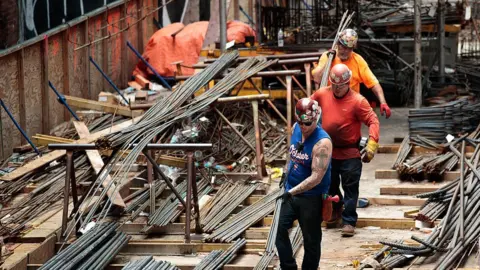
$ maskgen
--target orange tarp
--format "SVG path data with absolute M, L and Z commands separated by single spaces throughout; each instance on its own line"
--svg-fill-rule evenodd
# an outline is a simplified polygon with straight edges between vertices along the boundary
M 194 73 L 193 69 L 183 66 L 191 66 L 197 63 L 208 27 L 208 21 L 200 21 L 185 26 L 181 23 L 173 23 L 155 32 L 150 39 L 144 50 L 143 56 L 155 69 L 161 76 L 174 76 L 176 70 L 176 66 L 171 64 L 174 62 L 183 61 L 182 71 L 183 75 L 190 75 Z M 227 24 L 227 41 L 235 40 L 236 43 L 245 43 L 245 36 L 255 36 L 255 32 L 251 27 L 244 23 L 239 21 L 229 21 Z M 141 75 L 146 78 L 153 74 L 143 62 L 139 61 L 132 75 Z M 174 36 L 171 34 L 177 34 Z

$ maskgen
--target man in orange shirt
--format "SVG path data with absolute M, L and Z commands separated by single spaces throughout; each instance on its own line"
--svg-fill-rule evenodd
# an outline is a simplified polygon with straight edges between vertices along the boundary
M 356 32 L 352 29 L 346 29 L 340 33 L 338 41 L 337 51 L 333 50 L 330 50 L 322 55 L 316 68 L 312 70 L 312 75 L 318 89 L 318 87 L 321 81 L 324 70 L 328 60 L 328 56 L 332 54 L 334 56 L 331 67 L 341 63 L 345 64 L 352 72 L 352 77 L 350 81 L 350 88 L 354 91 L 358 93 L 360 92 L 360 83 L 364 83 L 366 87 L 372 90 L 380 102 L 380 110 L 382 115 L 385 114 L 387 119 L 391 116 L 391 111 L 385 99 L 383 90 L 378 80 L 370 69 L 363 57 L 353 51 L 357 44 L 358 36 Z
M 343 201 L 333 205 L 334 209 L 331 222 L 337 222 L 341 216 L 343 223 L 342 236 L 353 236 L 358 216 L 356 210 L 359 193 L 359 183 L 362 170 L 362 161 L 371 162 L 378 147 L 379 135 L 379 122 L 377 116 L 369 104 L 366 98 L 351 89 L 350 85 L 352 73 L 345 64 L 337 64 L 332 68 L 329 78 L 331 86 L 320 88 L 310 98 L 316 100 L 322 109 L 322 127 L 329 135 L 333 143 L 331 179 L 329 194 L 333 196 L 338 195 Z M 369 127 L 369 138 L 366 148 L 366 152 L 362 160 L 359 149 L 359 142 L 361 138 L 361 126 L 362 122 Z M 340 191 L 340 182 L 344 191 L 344 197 Z M 344 209 L 342 214 L 342 202 Z

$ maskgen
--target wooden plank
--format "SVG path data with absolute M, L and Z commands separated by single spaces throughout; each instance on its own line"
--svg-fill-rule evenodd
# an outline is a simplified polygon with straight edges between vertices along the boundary
M 169 155 L 161 155 L 156 160 L 158 164 L 161 164 L 174 167 L 181 168 L 186 168 L 186 165 L 187 163 L 186 159 L 168 156 Z
M 400 184 L 402 185 L 388 186 L 381 186 L 380 189 L 380 194 L 383 195 L 415 195 L 423 193 L 435 191 L 442 187 L 444 185 L 440 185 L 428 184 L 424 185 L 404 184 Z
M 19 112 L 20 116 L 19 123 L 23 130 L 26 130 L 26 120 L 25 99 L 25 93 L 24 78 L 25 80 L 24 73 L 24 50 L 22 49 L 17 52 L 17 56 L 18 56 L 17 60 L 18 76 L 17 74 L 18 82 L 18 90 Z M 22 136 L 21 139 L 21 143 L 24 144 L 26 143 L 26 139 Z
M 48 39 L 46 36 L 42 44 L 41 56 L 42 58 L 42 72 L 43 70 L 42 76 L 43 80 L 42 81 L 43 88 L 42 89 L 42 101 L 41 105 L 42 109 L 42 133 L 49 133 L 50 129 L 50 121 L 49 116 L 50 112 L 49 101 L 49 86 L 48 84 L 49 76 L 48 45 Z
M 56 35 L 48 37 L 48 79 L 56 88 L 59 93 L 65 94 L 64 83 L 64 72 L 63 49 L 62 42 L 63 38 L 63 34 L 56 34 Z M 48 80 L 47 83 L 47 87 L 46 91 L 49 91 L 48 97 L 49 109 L 49 129 L 50 129 L 64 122 L 64 106 L 58 102 L 58 98 L 53 92 L 48 85 Z M 50 130 L 42 133 L 49 134 Z
M 113 181 L 109 174 L 102 182 L 102 186 L 107 190 L 107 195 L 114 204 L 120 207 L 125 208 L 126 206 L 116 187 L 115 183 L 110 183 Z M 98 175 L 104 165 L 104 163 L 100 154 L 98 150 L 87 150 L 86 153 L 89 160 L 93 168 Z M 83 139 L 87 138 L 91 135 L 85 123 L 77 121 L 73 121 L 76 130 L 80 138 Z
M 426 199 L 414 198 L 408 198 L 410 197 L 405 198 L 391 197 L 386 196 L 384 197 L 368 197 L 367 199 L 369 200 L 369 204 L 374 205 L 394 205 L 413 206 L 422 206 L 426 201 Z
M 49 163 L 62 157 L 66 154 L 66 150 L 55 150 L 37 159 L 33 160 L 21 167 L 10 173 L 0 177 L 0 180 L 5 181 L 11 181 L 16 179 Z M 110 127 L 90 135 L 89 137 L 77 140 L 74 142 L 79 144 L 90 143 L 108 134 L 117 132 L 125 128 L 130 126 L 134 123 L 138 122 L 142 117 L 133 118 L 132 121 L 126 121 L 110 128 Z
M 135 75 L 135 80 L 142 88 L 143 89 L 149 89 L 149 87 L 150 81 L 143 77 L 144 76 L 139 75 Z
M 134 81 L 130 81 L 129 83 L 128 81 L 128 86 L 135 88 L 137 90 L 142 90 L 142 87 L 138 82 Z
M 63 94 L 66 95 L 70 95 L 70 80 L 69 73 L 70 68 L 69 64 L 70 60 L 69 53 L 69 41 L 68 43 L 69 35 L 69 31 L 64 31 L 63 34 L 62 44 L 62 49 L 63 57 L 62 55 L 63 65 Z M 64 118 L 63 116 L 64 121 L 69 121 L 70 117 L 70 113 L 69 113 L 68 109 L 63 106 L 64 116 Z
M 39 247 L 30 252 L 29 256 L 28 257 L 28 263 L 31 264 L 42 264 L 49 260 L 49 259 L 55 255 L 55 246 L 57 238 L 56 235 L 52 235 L 44 241 L 43 242 Z
M 42 116 L 43 107 L 41 106 L 42 102 L 42 95 L 43 89 L 42 78 L 42 56 L 41 58 L 42 51 L 41 44 L 37 44 L 24 48 L 24 73 L 25 95 L 26 121 L 26 131 L 29 136 L 42 132 L 43 127 Z
M 132 111 L 128 107 L 124 107 L 119 105 L 114 105 L 103 102 L 96 101 L 75 97 L 69 96 L 65 96 L 67 101 L 70 106 L 79 108 L 84 109 L 88 109 L 102 111 L 106 113 L 110 113 L 130 117 L 136 117 L 144 113 L 140 110 Z
M 400 176 L 396 170 L 377 169 L 375 172 L 375 179 L 398 179 L 401 177 Z M 445 181 L 452 181 L 458 178 L 460 175 L 459 171 L 448 171 L 450 172 L 446 172 L 442 175 L 440 180 Z
M 385 144 L 383 145 L 379 145 L 377 152 L 380 153 L 386 153 L 393 154 L 398 152 L 400 145 L 398 144 Z
M 92 98 L 91 89 L 91 78 L 90 73 L 91 65 L 89 60 L 90 54 L 90 47 L 88 47 L 84 49 L 85 53 L 85 70 L 87 87 L 83 89 L 85 91 L 82 97 L 90 99 Z M 86 44 L 91 41 L 89 33 L 90 33 L 90 26 L 89 19 L 88 17 L 85 21 L 84 38 L 84 44 Z
M 46 146 L 51 143 L 73 143 L 74 141 L 75 140 L 66 139 L 61 137 L 49 136 L 38 136 L 43 134 L 38 134 L 34 136 L 32 136 L 32 140 L 36 146 Z
M 410 209 L 412 210 L 407 210 L 403 211 L 404 213 L 404 217 L 407 218 L 415 218 L 417 214 L 419 211 L 419 209 Z

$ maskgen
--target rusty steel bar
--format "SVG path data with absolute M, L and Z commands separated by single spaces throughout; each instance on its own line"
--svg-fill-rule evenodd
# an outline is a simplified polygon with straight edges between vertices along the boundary
M 465 158 L 465 140 L 462 140 L 461 153 L 462 157 L 460 159 L 460 183 L 459 181 L 460 187 L 460 240 L 463 246 L 465 240 L 464 227 L 464 209 L 465 205 L 464 198 L 464 176 L 465 170 L 464 166 Z
M 286 77 L 287 85 L 287 99 L 286 97 L 287 103 L 287 150 L 290 146 L 290 145 L 292 130 L 293 117 L 292 112 L 294 107 L 292 103 L 293 99 L 292 82 L 292 76 L 288 76 Z
M 306 80 L 306 89 L 307 95 L 309 98 L 312 94 L 312 90 L 311 75 L 311 63 L 304 63 L 305 72 Z
M 283 121 L 287 124 L 287 120 L 284 116 L 273 103 L 271 100 L 267 99 L 266 101 Z M 262 94 L 261 88 L 260 90 L 256 84 L 255 85 L 251 78 L 248 79 L 250 82 L 259 93 Z
M 156 144 L 150 143 L 145 146 L 144 150 L 148 150 L 152 149 L 157 150 L 181 150 L 185 151 L 196 150 L 209 150 L 214 146 L 210 143 L 189 143 L 167 144 Z M 75 144 L 49 144 L 48 147 L 51 150 L 102 150 L 94 144 Z M 133 148 L 137 146 L 137 144 L 130 144 L 128 148 Z
M 195 213 L 195 231 L 197 234 L 201 234 L 203 232 L 201 226 L 199 205 L 198 194 L 198 189 L 196 179 L 196 170 L 194 164 L 194 156 L 193 152 L 188 152 L 187 155 L 187 170 L 188 174 L 187 177 L 192 187 L 193 194 L 193 198 L 189 198 L 189 200 L 193 199 L 193 205 Z M 189 228 L 191 227 L 186 226 Z
M 282 76 L 297 75 L 301 74 L 301 71 L 299 70 L 291 70 L 285 71 L 261 71 L 251 76 L 254 77 L 269 77 Z M 194 75 L 188 75 L 186 76 L 177 76 L 176 75 L 175 80 L 184 80 L 188 79 Z M 223 78 L 223 75 L 219 75 L 221 76 L 215 77 L 218 78 Z
M 260 94 L 256 95 L 238 96 L 226 97 L 217 99 L 216 103 L 226 103 L 235 102 L 250 101 L 254 101 L 267 99 L 271 96 L 268 94 Z
M 254 151 L 256 151 L 255 147 L 240 133 L 226 117 L 216 108 L 214 108 L 214 110 L 222 119 L 224 121 L 229 125 L 232 129 L 247 145 L 248 146 Z
M 187 152 L 187 185 L 186 204 L 185 209 L 186 207 L 186 216 L 185 237 L 185 242 L 190 244 L 191 240 L 190 234 L 191 222 L 191 209 L 192 191 L 192 187 L 193 161 L 193 153 L 189 152 L 188 154 Z
M 322 52 L 309 52 L 307 53 L 301 53 L 289 54 L 269 55 L 265 55 L 264 57 L 268 59 L 284 59 L 299 58 L 316 57 L 320 57 L 324 53 Z M 217 59 L 215 58 L 210 58 L 212 59 L 207 59 L 203 62 L 208 63 L 214 62 Z M 249 59 L 253 57 L 240 57 L 239 56 L 238 61 L 248 60 Z M 263 55 L 258 55 L 261 56 Z
M 259 101 L 256 100 L 252 101 L 253 119 L 255 132 L 256 148 L 256 159 L 257 171 L 259 179 L 262 179 L 268 175 L 266 169 L 264 151 L 263 143 L 261 133 L 261 129 L 259 116 L 258 111 L 258 102 Z
M 300 58 L 294 59 L 280 60 L 276 63 L 280 65 L 291 64 L 297 64 L 306 63 L 317 62 L 319 59 L 318 55 L 317 57 Z
M 67 151 L 66 156 L 66 172 L 64 190 L 64 202 L 62 219 L 61 236 L 62 241 L 65 240 L 64 234 L 67 228 L 68 218 L 69 193 L 70 180 L 73 170 L 74 172 L 73 166 L 74 168 L 73 159 L 73 151 Z

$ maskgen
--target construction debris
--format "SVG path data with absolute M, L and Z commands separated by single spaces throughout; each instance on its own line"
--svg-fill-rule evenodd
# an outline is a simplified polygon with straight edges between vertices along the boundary
M 121 269 L 124 270 L 174 270 L 179 269 L 179 268 L 172 264 L 166 261 L 158 261 L 154 260 L 152 256 L 150 256 L 143 259 L 129 262 Z

